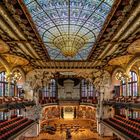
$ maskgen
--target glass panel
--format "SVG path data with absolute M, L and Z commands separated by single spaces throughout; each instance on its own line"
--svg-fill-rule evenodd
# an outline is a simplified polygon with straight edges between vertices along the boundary
M 0 120 L 3 120 L 4 118 L 4 113 L 2 112 L 0 112 Z
M 42 91 L 43 95 L 42 93 L 42 98 L 47 97 L 55 97 L 56 95 L 56 81 L 53 79 L 51 79 L 51 82 L 47 85 L 49 86 L 44 87 Z
M 128 96 L 132 96 L 132 88 L 130 82 L 128 85 L 128 90 L 129 88 L 128 92 Z
M 130 79 L 129 84 L 131 87 L 131 89 L 129 89 L 129 92 L 131 92 L 131 96 L 138 96 L 138 90 L 137 79 L 137 75 L 134 71 L 130 71 L 130 73 L 129 73 L 131 77 L 131 81 Z
M 5 95 L 8 96 L 8 85 L 9 84 L 5 83 Z
M 15 85 L 12 85 L 11 83 L 10 95 L 10 96 L 14 96 L 15 90 Z
M 0 83 L 0 96 L 3 96 L 4 94 L 4 83 Z
M 37 28 L 40 35 L 45 44 L 47 49 L 50 48 L 48 51 L 51 58 L 51 59 L 62 60 L 60 59 L 67 60 L 78 60 L 87 59 L 88 56 L 91 50 L 89 46 L 93 47 L 94 43 L 102 28 L 106 18 L 109 13 L 114 2 L 114 0 L 60 0 L 24 0 L 25 5 L 26 5 Z M 88 50 L 87 51 L 87 53 L 83 53 L 80 51 L 84 49 Z M 67 47 L 67 49 L 62 49 L 63 46 Z M 52 54 L 51 48 L 55 52 L 53 53 Z M 68 44 L 67 37 L 69 38 L 69 42 Z M 47 44 L 44 42 L 49 42 L 49 44 Z M 69 55 L 73 52 L 72 56 Z M 55 42 L 57 39 L 57 43 Z M 91 44 L 88 42 L 92 42 Z M 71 58 L 67 57 L 70 56 Z M 73 49 L 71 49 L 72 46 Z M 55 50 L 53 49 L 56 48 Z
M 122 95 L 125 96 L 126 96 L 126 85 L 122 85 Z
M 93 92 L 95 92 L 93 84 L 90 83 L 83 79 L 81 82 L 81 96 L 83 97 L 87 97 L 88 95 L 89 99 L 91 97 L 95 97 L 95 93 Z

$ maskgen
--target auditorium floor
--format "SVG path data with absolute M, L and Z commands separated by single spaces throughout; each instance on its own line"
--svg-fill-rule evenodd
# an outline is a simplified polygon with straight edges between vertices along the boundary
M 57 120 L 46 121 L 42 121 L 42 124 L 46 124 L 51 126 L 55 126 L 56 129 L 57 127 L 57 131 L 53 135 L 46 133 L 42 133 L 36 138 L 27 138 L 24 140 L 66 140 L 66 129 L 69 128 L 71 132 L 72 138 L 68 140 L 112 140 L 112 138 L 110 137 L 103 137 L 105 138 L 100 137 L 96 131 L 97 128 L 96 123 L 95 121 L 79 119 L 72 120 L 56 119 Z
M 82 129 L 84 130 L 80 130 L 80 131 L 75 133 L 75 132 L 70 133 L 72 134 L 72 138 L 69 140 L 112 140 L 112 138 L 110 137 L 105 137 L 103 138 L 99 136 L 98 135 L 96 132 L 91 132 L 91 131 L 87 129 Z M 34 138 L 27 138 L 24 140 L 66 140 L 66 133 L 63 131 L 62 133 L 58 132 L 57 132 L 53 135 L 51 135 L 47 133 L 42 133 L 38 136 L 40 137 Z

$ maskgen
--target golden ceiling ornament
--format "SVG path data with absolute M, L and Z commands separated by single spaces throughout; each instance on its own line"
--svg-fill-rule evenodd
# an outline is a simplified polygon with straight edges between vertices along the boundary
M 127 48 L 128 53 L 133 54 L 140 53 L 140 39 L 139 39 L 135 41 L 129 45 L 128 50 Z
M 128 63 L 133 56 L 134 55 L 126 55 L 118 57 L 117 57 L 110 60 L 108 64 L 111 65 L 123 65 L 128 64 Z
M 29 63 L 28 60 L 27 60 L 24 58 L 17 56 L 9 54 L 5 54 L 3 55 L 4 57 L 7 61 L 12 67 L 20 65 L 24 66 L 22 65 L 27 65 Z
M 0 40 L 0 53 L 5 53 L 9 51 L 9 46 L 2 40 Z
M 73 35 L 63 35 L 56 37 L 56 39 L 55 37 L 53 41 L 55 48 L 56 46 L 59 50 L 60 48 L 61 53 L 66 57 L 74 57 L 78 52 L 81 48 L 83 48 L 86 43 L 86 39 L 79 36 Z

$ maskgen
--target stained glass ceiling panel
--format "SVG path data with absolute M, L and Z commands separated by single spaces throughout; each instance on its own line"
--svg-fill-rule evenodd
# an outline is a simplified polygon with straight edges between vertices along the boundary
M 51 58 L 51 59 L 60 60 L 86 60 L 102 28 L 106 18 L 109 13 L 114 2 L 114 0 L 24 0 L 24 2 L 34 22 L 43 41 L 46 47 Z

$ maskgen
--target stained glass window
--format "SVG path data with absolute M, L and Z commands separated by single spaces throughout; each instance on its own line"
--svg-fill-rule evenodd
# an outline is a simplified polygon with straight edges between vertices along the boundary
M 122 95 L 125 96 L 126 96 L 126 84 L 124 80 L 122 82 Z
M 81 83 L 81 93 L 82 97 L 87 97 L 87 84 L 86 80 L 82 80 Z
M 8 94 L 8 81 L 7 83 L 5 76 L 6 78 L 5 73 L 5 71 L 1 72 L 0 73 L 0 96 L 7 96 Z M 14 96 L 16 94 L 16 90 L 17 86 L 12 82 L 10 84 L 10 96 Z
M 90 97 L 88 98 L 92 97 L 95 97 L 95 89 L 92 83 L 88 82 L 84 79 L 81 81 L 81 96 L 84 97 Z
M 6 83 L 5 76 L 5 72 L 1 72 L 0 75 L 0 96 L 4 96 L 5 92 L 5 81 Z
M 126 90 L 126 82 L 124 81 L 122 81 L 122 86 L 121 84 L 122 90 L 122 95 L 125 96 L 126 96 L 126 93 L 128 97 L 129 96 L 138 96 L 138 90 L 137 77 L 136 73 L 134 71 L 130 71 L 129 75 L 130 75 L 131 78 L 130 79 L 128 83 L 128 87 Z M 127 93 L 126 92 L 127 90 Z
M 43 98 L 46 97 L 56 97 L 56 83 L 55 79 L 51 79 L 50 84 L 49 82 L 48 86 L 44 87 L 43 90 L 43 96 L 42 94 Z
M 3 120 L 4 116 L 4 112 L 1 112 L 0 110 L 0 121 Z
M 113 4 L 114 0 L 24 0 L 24 2 L 33 20 L 42 39 L 49 53 L 51 59 L 62 60 L 68 60 L 66 59 L 75 60 L 86 60 L 102 28 L 106 18 L 110 11 Z M 72 56 L 70 57 L 67 56 Z
M 130 96 L 137 96 L 138 94 L 138 89 L 137 80 L 137 76 L 135 72 L 134 71 L 130 71 L 131 78 L 129 82 L 128 81 L 128 85 L 129 93 L 128 91 L 129 95 Z

